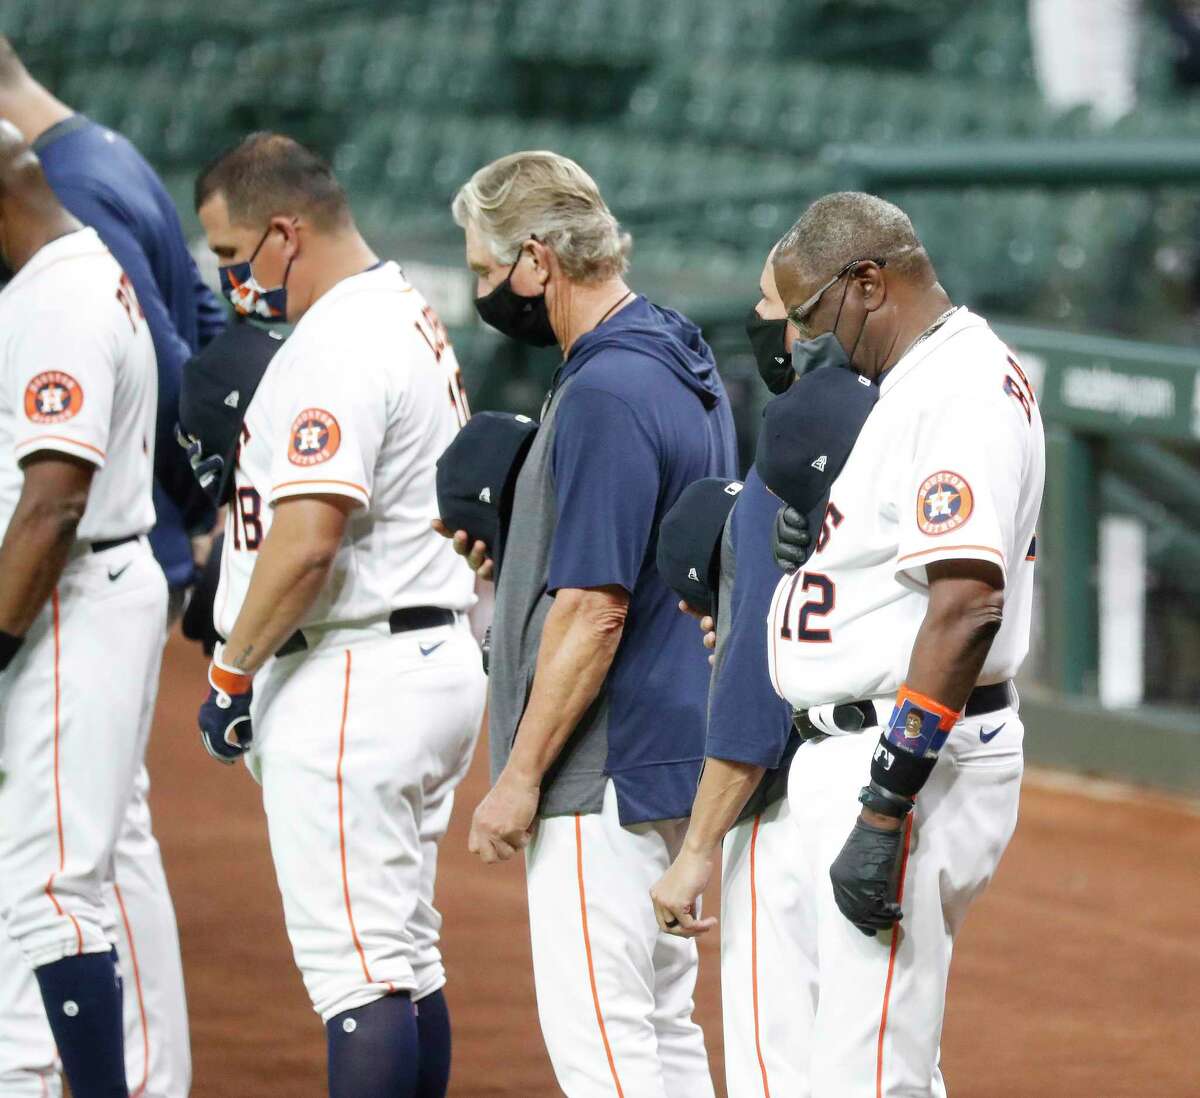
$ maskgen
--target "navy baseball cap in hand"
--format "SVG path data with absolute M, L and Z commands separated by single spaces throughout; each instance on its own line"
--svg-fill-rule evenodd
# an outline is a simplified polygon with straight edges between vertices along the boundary
M 504 531 L 510 514 L 516 481 L 537 429 L 537 424 L 527 416 L 504 412 L 486 411 L 474 413 L 437 461 L 436 488 L 440 520 L 450 531 L 466 530 L 472 541 L 479 540 L 486 544 L 498 573 Z
M 720 548 L 725 522 L 743 485 L 740 481 L 718 478 L 704 478 L 687 486 L 664 516 L 659 529 L 656 564 L 660 575 L 670 588 L 692 607 L 707 614 L 714 613 L 720 566 Z
M 283 343 L 282 335 L 244 322 L 235 322 L 214 338 L 183 366 L 179 402 L 178 440 L 186 447 L 201 486 L 216 506 L 226 503 L 231 495 L 235 458 L 245 413 L 270 362 Z M 208 475 L 201 476 L 198 466 L 202 464 Z
M 843 469 L 865 422 L 879 397 L 879 388 L 864 377 L 844 367 L 821 367 L 798 378 L 787 392 L 767 402 L 756 450 L 756 466 L 761 478 L 773 494 L 805 516 L 814 546 L 822 523 L 832 484 Z

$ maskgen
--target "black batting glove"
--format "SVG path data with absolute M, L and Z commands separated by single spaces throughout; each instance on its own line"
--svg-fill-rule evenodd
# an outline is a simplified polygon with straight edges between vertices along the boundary
M 793 573 L 804 564 L 810 554 L 812 539 L 805 517 L 792 507 L 786 505 L 779 510 L 772 530 L 771 545 L 773 556 L 778 566 L 786 573 Z
M 891 929 L 903 916 L 897 900 L 899 885 L 899 866 L 903 847 L 904 827 L 893 830 L 874 827 L 859 818 L 830 870 L 835 902 L 844 916 L 867 936 L 874 936 L 877 931 Z

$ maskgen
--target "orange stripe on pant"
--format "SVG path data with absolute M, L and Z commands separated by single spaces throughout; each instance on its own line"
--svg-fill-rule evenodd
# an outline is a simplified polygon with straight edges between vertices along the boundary
M 345 674 L 343 703 L 340 726 L 336 779 L 338 802 L 338 822 L 341 868 L 345 907 L 352 938 L 359 957 L 365 979 L 369 983 L 375 982 L 370 973 L 363 948 L 356 929 L 352 908 L 348 878 L 344 815 L 343 762 L 344 758 L 352 662 L 351 652 L 348 648 L 345 652 Z M 390 982 L 384 981 L 390 994 L 396 989 Z
M 883 1098 L 883 1053 L 889 1006 L 895 963 L 900 937 L 899 925 L 893 929 L 878 1037 L 877 1049 L 876 1098 Z M 897 903 L 902 903 L 906 872 L 910 846 L 912 823 L 911 812 L 907 820 L 900 868 L 897 895 Z
M 757 931 L 756 858 L 756 848 L 761 818 L 761 814 L 755 816 L 750 845 L 750 874 L 752 997 L 755 1042 L 756 1052 L 762 1078 L 764 1098 L 770 1098 L 768 1076 L 761 1048 L 758 981 Z
M 617 1071 L 614 1058 L 608 1038 L 599 1000 L 589 933 L 583 866 L 581 815 L 575 814 L 575 833 L 577 852 L 577 871 L 582 927 L 589 981 L 599 1031 L 618 1098 L 625 1098 Z
M 56 587 L 51 594 L 51 601 L 54 645 L 53 700 L 53 771 L 57 834 L 59 851 L 59 868 L 50 875 L 44 890 L 59 916 L 69 918 L 75 930 L 77 941 L 77 954 L 82 955 L 84 942 L 81 929 L 74 916 L 64 911 L 54 894 L 53 885 L 57 873 L 62 872 L 65 866 L 65 838 L 63 825 L 60 774 L 60 711 L 61 689 L 61 619 L 59 593 Z
M 114 880 L 113 887 L 129 947 L 142 1033 L 143 1055 L 143 1074 L 139 1085 L 131 1091 L 130 1098 L 140 1098 L 144 1095 L 147 1083 L 150 1053 L 147 1016 L 140 974 L 140 970 L 133 933 L 120 888 Z

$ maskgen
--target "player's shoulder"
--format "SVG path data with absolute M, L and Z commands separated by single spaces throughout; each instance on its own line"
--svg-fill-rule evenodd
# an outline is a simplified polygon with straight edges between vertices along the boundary
M 142 312 L 133 285 L 94 231 L 89 227 L 49 244 L 21 269 L 0 295 L 0 315 L 5 316 L 5 327 L 22 328 L 34 326 L 47 337 L 57 331 L 65 338 L 84 329 L 107 329 L 118 335 L 125 331 L 135 332 Z
M 426 347 L 438 336 L 445 341 L 445 331 L 421 294 L 408 281 L 395 263 L 388 262 L 342 281 L 312 307 L 297 325 L 288 342 L 292 357 L 339 357 L 391 367 L 402 365 L 412 348 Z
M 940 339 L 919 364 L 920 388 L 926 391 L 935 389 L 944 395 L 987 402 L 1005 396 L 1005 379 L 1014 374 L 1024 382 L 1023 372 L 1012 350 L 980 316 L 963 310 L 964 315 L 956 320 L 955 328 Z

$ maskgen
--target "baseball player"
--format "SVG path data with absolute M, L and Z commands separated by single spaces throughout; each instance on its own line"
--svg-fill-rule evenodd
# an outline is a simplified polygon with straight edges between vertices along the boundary
M 92 229 L 84 229 L 55 198 L 30 147 L 12 124 L 0 121 L 0 252 L 15 276 L 0 295 L 0 495 L 6 527 L 0 554 L 0 747 L 6 773 L 0 792 L 0 906 L 6 927 L 34 972 L 68 1081 L 76 1098 L 127 1094 L 122 1027 L 122 993 L 104 891 L 148 733 L 166 617 L 166 581 L 144 537 L 155 520 L 151 494 L 156 385 L 153 345 L 132 284 Z
M 474 814 L 469 845 L 485 862 L 506 860 L 525 847 L 534 973 L 542 1032 L 560 1085 L 571 1098 L 619 1094 L 651 1098 L 713 1094 L 702 1032 L 690 1017 L 698 961 L 695 944 L 661 936 L 643 897 L 677 851 L 699 769 L 703 740 L 704 657 L 655 567 L 657 526 L 690 481 L 733 472 L 734 434 L 728 399 L 710 351 L 695 324 L 634 294 L 624 282 L 627 241 L 593 181 L 577 163 L 551 152 L 518 152 L 483 167 L 458 191 L 452 212 L 465 233 L 467 263 L 477 277 L 476 308 L 485 321 L 521 343 L 561 346 L 563 358 L 534 440 L 517 477 L 492 630 L 488 717 L 494 786 Z M 461 552 L 475 553 L 466 531 L 453 532 Z
M 787 765 L 799 741 L 792 733 L 791 708 L 774 694 L 768 674 L 764 623 L 780 573 L 771 554 L 771 535 L 779 505 L 752 466 L 725 525 L 720 547 L 720 582 L 714 635 L 716 657 L 710 687 L 705 763 L 682 848 L 670 868 L 651 890 L 659 923 L 666 932 L 687 938 L 707 932 L 716 920 L 698 918 L 698 901 L 721 858 L 721 977 L 726 1081 L 729 1098 L 758 1098 L 807 1093 L 807 1064 L 790 1040 L 796 1018 L 812 1008 L 797 974 L 805 969 L 806 954 L 794 931 L 806 899 L 793 863 L 794 834 L 786 794 Z M 746 325 L 761 377 L 774 393 L 786 391 L 793 378 L 787 317 L 775 285 L 771 251 L 760 276 L 760 299 Z M 701 627 L 713 630 L 713 618 L 704 616 Z
M 437 849 L 479 728 L 485 687 L 479 652 L 464 617 L 474 600 L 472 578 L 428 523 L 435 510 L 435 462 L 467 416 L 456 360 L 437 317 L 394 263 L 379 261 L 356 230 L 344 192 L 325 162 L 284 135 L 252 134 L 206 167 L 196 183 L 196 206 L 234 307 L 265 319 L 294 321 L 296 329 L 270 362 L 246 413 L 226 528 L 215 623 L 225 642 L 215 650 L 200 722 L 203 744 L 215 758 L 230 763 L 244 754 L 262 786 L 272 853 L 295 959 L 326 1032 L 332 1098 L 436 1098 L 444 1093 L 449 1071 L 450 1034 L 433 896 Z
M 193 574 L 193 536 L 212 530 L 215 513 L 192 482 L 187 464 L 170 435 L 177 413 L 182 364 L 225 325 L 225 310 L 200 279 L 170 197 L 150 166 L 126 138 L 78 113 L 55 97 L 27 71 L 10 43 L 0 35 L 0 116 L 10 119 L 31 143 L 55 196 L 84 224 L 94 228 L 133 283 L 155 347 L 159 394 L 154 456 L 156 521 L 149 540 L 168 581 L 172 614 L 179 612 Z M 187 1013 L 175 916 L 147 806 L 149 781 L 144 767 L 140 772 L 116 852 L 109 900 L 119 939 L 119 954 L 125 986 L 126 1062 L 131 1089 L 145 1098 L 184 1098 L 190 1088 L 191 1071 Z M 3 941 L 0 952 L 0 1093 L 58 1093 L 53 1046 L 32 976 L 18 961 L 1 955 L 16 946 Z
M 830 368 L 849 368 L 879 385 L 879 397 L 831 490 L 821 525 L 799 557 L 804 562 L 778 584 L 769 616 L 768 661 L 777 692 L 797 710 L 797 727 L 805 738 L 791 765 L 788 797 L 795 824 L 795 865 L 810 899 L 791 926 L 810 962 L 795 974 L 815 1009 L 792 1046 L 807 1059 L 813 1098 L 944 1096 L 939 1047 L 951 950 L 969 905 L 988 883 L 1013 832 L 1017 815 L 1023 731 L 1012 681 L 1028 649 L 1033 582 L 1034 530 L 1044 483 L 1044 440 L 1037 402 L 1022 368 L 980 317 L 951 305 L 908 218 L 889 202 L 861 193 L 839 193 L 815 201 L 782 240 L 773 261 L 777 287 L 807 354 Z M 788 501 L 789 470 L 804 470 L 821 457 L 785 431 L 758 453 L 758 466 L 767 485 Z

